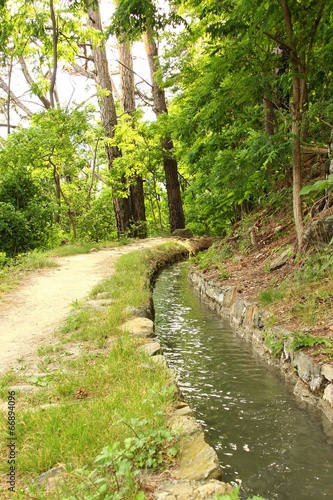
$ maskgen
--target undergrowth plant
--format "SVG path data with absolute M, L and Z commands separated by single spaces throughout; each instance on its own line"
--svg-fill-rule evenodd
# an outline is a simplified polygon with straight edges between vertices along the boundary
M 222 495 L 217 495 L 215 500 L 239 500 L 240 498 L 240 486 L 237 486 L 233 491 L 233 492 L 228 494 Z M 255 496 L 251 497 L 248 497 L 247 500 L 265 500 L 263 497 L 259 496 Z
M 289 334 L 278 332 L 268 334 L 265 338 L 264 344 L 271 350 L 273 357 L 278 357 L 282 354 L 284 347 L 288 351 L 295 351 L 305 347 L 318 347 L 318 351 L 316 353 L 320 352 L 329 356 L 333 356 L 333 343 L 331 339 L 327 337 L 318 336 L 314 336 L 309 333 L 300 331 L 296 331 Z
M 212 245 L 207 251 L 198 254 L 193 260 L 194 263 L 198 265 L 199 270 L 207 269 L 209 270 L 214 269 L 218 272 L 220 279 L 224 280 L 230 277 L 228 272 L 223 265 L 224 261 L 233 256 L 231 248 L 227 245 L 217 242 Z
M 81 469 L 73 472 L 84 481 L 77 488 L 78 493 L 84 491 L 86 500 L 101 499 L 117 500 L 130 498 L 135 491 L 135 487 L 138 476 L 144 470 L 153 470 L 174 462 L 178 450 L 173 444 L 175 437 L 166 427 L 155 430 L 145 430 L 148 424 L 147 420 L 132 419 L 128 422 L 122 422 L 133 431 L 134 436 L 125 439 L 124 443 L 116 442 L 111 446 L 105 446 L 95 460 L 96 468 L 92 471 Z M 135 494 L 135 500 L 144 499 L 145 495 L 142 491 Z M 92 494 L 87 494 L 87 477 L 89 481 L 88 488 L 96 491 Z
M 323 344 L 327 348 L 332 348 L 332 340 L 326 337 L 314 336 L 310 334 L 299 331 L 295 331 L 292 335 L 292 341 L 290 345 L 290 349 L 295 350 L 301 349 L 303 347 L 313 347 L 317 345 Z

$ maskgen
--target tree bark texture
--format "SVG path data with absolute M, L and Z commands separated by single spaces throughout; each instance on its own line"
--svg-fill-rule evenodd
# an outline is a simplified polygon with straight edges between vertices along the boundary
M 185 227 L 185 220 L 182 203 L 180 190 L 180 186 L 178 178 L 178 168 L 176 159 L 172 157 L 173 143 L 171 137 L 166 137 L 162 140 L 163 154 L 163 162 L 166 184 L 169 212 L 170 229 L 172 233 L 176 229 L 181 229 Z M 154 111 L 157 116 L 167 112 L 167 108 L 165 94 L 164 90 L 160 88 L 156 80 L 156 72 L 159 68 L 158 51 L 156 43 L 153 37 L 152 30 L 147 30 L 143 37 L 148 60 L 152 84 L 152 91 Z
M 115 104 L 112 89 L 112 83 L 108 67 L 108 63 L 104 41 L 97 47 L 93 47 L 92 52 L 92 56 L 94 61 L 96 72 L 96 81 L 98 85 L 102 90 L 108 93 L 99 97 L 99 101 L 101 118 L 101 123 L 106 133 L 106 137 L 112 139 L 114 136 L 114 129 L 117 124 L 117 118 Z M 117 197 L 113 196 L 113 204 L 115 215 L 118 238 L 129 230 L 130 222 L 130 207 L 128 195 L 128 191 L 126 187 L 126 178 L 120 179 L 120 181 L 124 186 L 123 191 L 124 197 Z M 99 5 L 96 1 L 88 10 L 89 20 L 89 25 L 102 33 L 102 26 Z M 121 153 L 117 147 L 113 147 L 106 143 L 105 146 L 108 168 L 112 169 L 114 159 L 120 156 Z
M 293 176 L 293 208 L 298 247 L 300 251 L 303 240 L 304 227 L 302 209 L 302 200 L 300 195 L 300 191 L 302 187 L 302 169 L 301 140 L 306 138 L 307 134 L 307 121 L 304 117 L 308 108 L 308 94 L 307 79 L 314 42 L 318 26 L 323 14 L 324 2 L 318 2 L 318 11 L 312 22 L 311 33 L 306 45 L 302 42 L 297 43 L 293 25 L 292 13 L 290 8 L 291 0 L 282 0 L 282 12 L 284 20 L 288 45 L 290 52 L 291 67 L 293 75 L 292 80 L 292 99 L 291 108 L 293 153 L 292 154 Z
M 120 84 L 122 105 L 125 113 L 132 115 L 134 114 L 136 108 L 135 97 L 135 85 L 133 67 L 133 61 L 130 41 L 125 41 L 118 44 L 119 58 Z M 140 175 L 135 174 L 133 179 L 131 179 L 130 192 L 130 209 L 132 221 L 134 224 L 131 230 L 134 237 L 144 238 L 147 237 L 146 215 L 145 210 L 144 196 L 143 181 Z
M 304 104 L 302 97 L 303 97 L 302 87 L 306 84 L 304 79 L 301 80 L 299 76 L 301 72 L 297 50 L 295 45 L 294 38 L 292 19 L 290 10 L 288 0 L 282 0 L 282 9 L 286 30 L 288 44 L 290 48 L 291 65 L 294 75 L 292 79 L 292 97 L 291 109 L 292 129 L 292 143 L 293 147 L 292 156 L 293 186 L 293 211 L 298 247 L 300 250 L 302 243 L 302 238 L 304 230 L 302 211 L 302 202 L 300 192 L 302 185 L 301 145 L 302 108 Z

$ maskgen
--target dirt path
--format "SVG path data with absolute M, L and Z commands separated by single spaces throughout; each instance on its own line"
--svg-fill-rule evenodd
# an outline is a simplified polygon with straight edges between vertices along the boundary
M 122 247 L 107 249 L 96 252 L 65 257 L 58 259 L 59 265 L 53 268 L 41 271 L 31 276 L 15 291 L 6 295 L 0 305 L 0 374 L 17 365 L 19 359 L 35 352 L 39 346 L 51 340 L 55 329 L 63 322 L 70 310 L 70 305 L 76 300 L 83 300 L 98 282 L 110 276 L 113 272 L 115 263 L 119 256 L 137 250 L 150 248 L 162 243 L 167 240 L 160 238 L 145 240 Z

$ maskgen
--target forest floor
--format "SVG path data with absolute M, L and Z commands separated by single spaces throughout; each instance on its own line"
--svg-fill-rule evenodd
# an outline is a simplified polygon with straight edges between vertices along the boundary
M 71 304 L 84 299 L 96 284 L 110 276 L 113 272 L 115 263 L 120 256 L 137 250 L 151 248 L 169 240 L 166 238 L 151 238 L 119 247 L 105 249 L 94 252 L 58 258 L 56 267 L 35 271 L 24 279 L 18 288 L 2 297 L 0 304 L 0 374 L 22 363 L 31 362 L 36 355 L 38 347 L 52 343 L 55 330 L 62 324 L 71 310 Z

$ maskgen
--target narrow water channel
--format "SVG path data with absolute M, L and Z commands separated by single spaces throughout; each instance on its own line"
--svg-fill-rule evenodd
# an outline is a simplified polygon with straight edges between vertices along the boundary
M 217 452 L 223 471 L 223 480 L 232 484 L 241 483 L 241 498 L 258 494 L 269 500 L 275 499 L 284 500 L 333 499 L 333 448 L 331 439 L 323 432 L 322 415 L 318 411 L 311 412 L 300 408 L 290 389 L 276 368 L 267 366 L 255 352 L 250 343 L 245 341 L 232 329 L 227 321 L 221 319 L 206 305 L 199 298 L 188 283 L 186 269 L 182 263 L 164 271 L 158 279 L 154 293 L 154 301 L 156 312 L 156 333 L 160 340 L 169 365 L 176 370 L 183 398 L 192 408 L 196 417 L 202 424 L 206 433 L 206 440 Z

